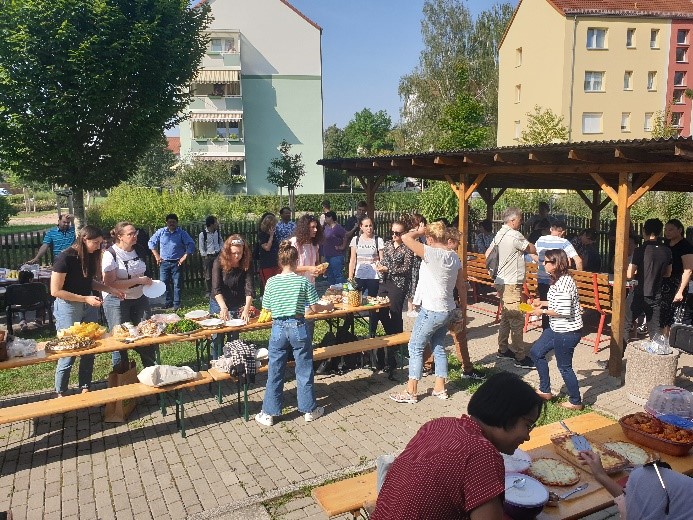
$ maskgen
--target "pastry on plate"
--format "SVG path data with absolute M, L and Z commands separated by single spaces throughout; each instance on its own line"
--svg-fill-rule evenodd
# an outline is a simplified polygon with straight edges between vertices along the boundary
M 546 485 L 553 486 L 568 486 L 576 484 L 580 479 L 580 475 L 576 468 L 565 462 L 556 459 L 548 458 L 539 458 L 532 461 L 527 473 L 541 482 Z

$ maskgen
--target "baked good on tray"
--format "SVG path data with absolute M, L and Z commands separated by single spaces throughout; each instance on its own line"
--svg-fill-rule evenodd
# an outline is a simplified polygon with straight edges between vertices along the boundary
M 625 424 L 648 435 L 656 437 L 666 441 L 681 443 L 689 443 L 693 442 L 693 432 L 686 430 L 664 422 L 644 412 L 639 412 L 631 415 L 623 417 L 622 420 Z
M 595 442 L 589 441 L 593 452 L 599 454 L 601 459 L 602 465 L 607 474 L 615 473 L 622 470 L 629 465 L 629 461 L 617 453 Z M 578 451 L 574 446 L 572 436 L 569 434 L 552 437 L 551 440 L 557 453 L 570 462 L 581 467 L 586 471 L 591 472 L 587 465 L 581 465 Z
M 575 467 L 565 462 L 556 459 L 548 458 L 539 458 L 532 461 L 527 473 L 541 482 L 545 485 L 554 486 L 568 486 L 576 484 L 580 479 L 580 475 Z
M 629 461 L 632 465 L 642 465 L 653 460 L 652 455 L 645 450 L 631 443 L 619 441 L 610 442 L 604 443 L 604 447 L 620 455 Z
M 61 352 L 86 349 L 94 346 L 95 342 L 90 338 L 84 338 L 77 336 L 64 336 L 60 338 L 46 342 L 45 349 L 52 352 Z

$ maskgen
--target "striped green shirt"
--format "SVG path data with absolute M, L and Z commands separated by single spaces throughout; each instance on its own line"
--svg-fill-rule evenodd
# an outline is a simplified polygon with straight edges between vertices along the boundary
M 317 303 L 318 299 L 317 293 L 313 285 L 305 278 L 295 273 L 288 273 L 272 276 L 267 282 L 262 301 L 262 307 L 271 311 L 273 318 L 283 318 L 292 317 L 305 314 L 305 307 Z

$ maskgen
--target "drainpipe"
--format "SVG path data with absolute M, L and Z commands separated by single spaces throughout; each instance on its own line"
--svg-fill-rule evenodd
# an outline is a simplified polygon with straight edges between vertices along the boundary
M 577 15 L 574 15 L 574 25 L 573 32 L 572 53 L 571 72 L 570 89 L 569 113 L 568 132 L 568 142 L 572 142 L 573 111 L 574 90 L 575 68 L 576 42 L 577 20 Z

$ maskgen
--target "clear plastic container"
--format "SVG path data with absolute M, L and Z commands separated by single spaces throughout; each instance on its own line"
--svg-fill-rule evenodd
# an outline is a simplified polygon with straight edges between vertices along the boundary
M 651 392 L 648 400 L 644 407 L 647 412 L 663 421 L 682 428 L 693 429 L 693 394 L 685 389 L 676 386 L 660 385 L 654 388 Z

